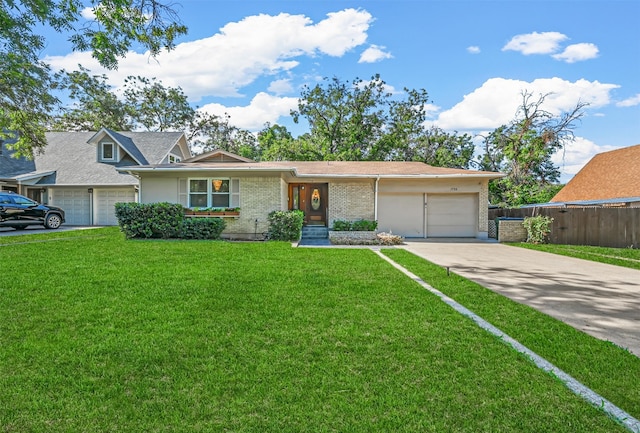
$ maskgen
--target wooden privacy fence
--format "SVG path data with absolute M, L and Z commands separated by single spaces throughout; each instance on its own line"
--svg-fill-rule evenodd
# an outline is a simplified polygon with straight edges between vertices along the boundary
M 500 217 L 510 217 L 521 218 L 541 215 L 553 218 L 549 240 L 551 244 L 585 245 L 622 248 L 640 248 L 640 208 L 610 208 L 578 207 L 560 208 L 539 207 L 535 208 L 507 209 L 489 209 L 489 219 L 494 219 Z

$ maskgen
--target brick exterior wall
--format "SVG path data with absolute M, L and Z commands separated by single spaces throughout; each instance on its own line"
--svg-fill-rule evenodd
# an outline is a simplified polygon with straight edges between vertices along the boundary
M 353 182 L 355 181 L 332 181 L 329 184 L 328 210 L 329 224 L 330 228 L 335 220 L 347 220 L 352 221 L 361 219 L 374 220 L 374 202 L 375 198 L 373 181 Z
M 287 189 L 282 187 L 281 183 L 285 183 L 280 178 L 272 177 L 261 177 L 253 178 L 240 178 L 240 216 L 237 218 L 229 218 L 225 219 L 227 226 L 223 233 L 223 237 L 229 237 L 252 238 L 257 234 L 257 238 L 261 238 L 263 233 L 268 230 L 268 223 L 267 219 L 268 215 L 271 211 L 282 209 L 282 191 Z M 258 222 L 256 226 L 256 219 Z
M 527 231 L 523 224 L 523 220 L 500 220 L 498 224 L 498 242 L 525 242 L 528 236 Z

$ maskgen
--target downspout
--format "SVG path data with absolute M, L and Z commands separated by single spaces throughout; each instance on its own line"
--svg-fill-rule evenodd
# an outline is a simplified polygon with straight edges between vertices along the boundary
M 378 186 L 380 178 L 380 175 L 377 175 L 374 186 L 374 221 L 377 221 L 378 219 Z

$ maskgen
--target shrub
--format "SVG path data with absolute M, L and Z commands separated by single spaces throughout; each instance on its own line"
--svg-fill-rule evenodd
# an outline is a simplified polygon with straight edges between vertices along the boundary
M 268 234 L 270 240 L 291 241 L 296 241 L 300 239 L 304 220 L 304 213 L 299 210 L 293 210 L 289 211 L 274 211 L 268 214 L 269 227 Z
M 115 213 L 121 230 L 127 238 L 161 238 L 165 239 L 175 237 L 180 233 L 184 215 L 184 211 L 181 205 L 168 203 L 161 203 L 144 204 L 136 203 L 116 203 L 115 208 Z
M 543 243 L 547 242 L 547 237 L 550 233 L 550 226 L 554 219 L 546 216 L 537 216 L 533 217 L 526 217 L 523 222 L 523 224 L 527 231 L 528 236 L 527 238 L 527 242 L 536 244 Z
M 333 231 L 375 231 L 377 227 L 377 221 L 360 219 L 352 222 L 344 220 L 335 220 L 333 226 Z
M 377 221 L 369 220 L 357 220 L 352 223 L 352 231 L 375 231 L 377 227 Z
M 335 220 L 333 226 L 333 230 L 336 231 L 350 231 L 352 226 L 350 222 L 345 220 Z
M 226 222 L 221 218 L 213 217 L 215 218 L 185 218 L 182 223 L 179 237 L 183 239 L 219 239 L 222 232 L 226 226 Z

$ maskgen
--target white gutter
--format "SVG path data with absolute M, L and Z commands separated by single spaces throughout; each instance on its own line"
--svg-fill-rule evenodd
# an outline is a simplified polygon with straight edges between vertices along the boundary
M 380 178 L 380 175 L 378 175 L 375 180 L 374 189 L 374 221 L 378 221 L 378 191 L 379 193 L 378 186 Z

